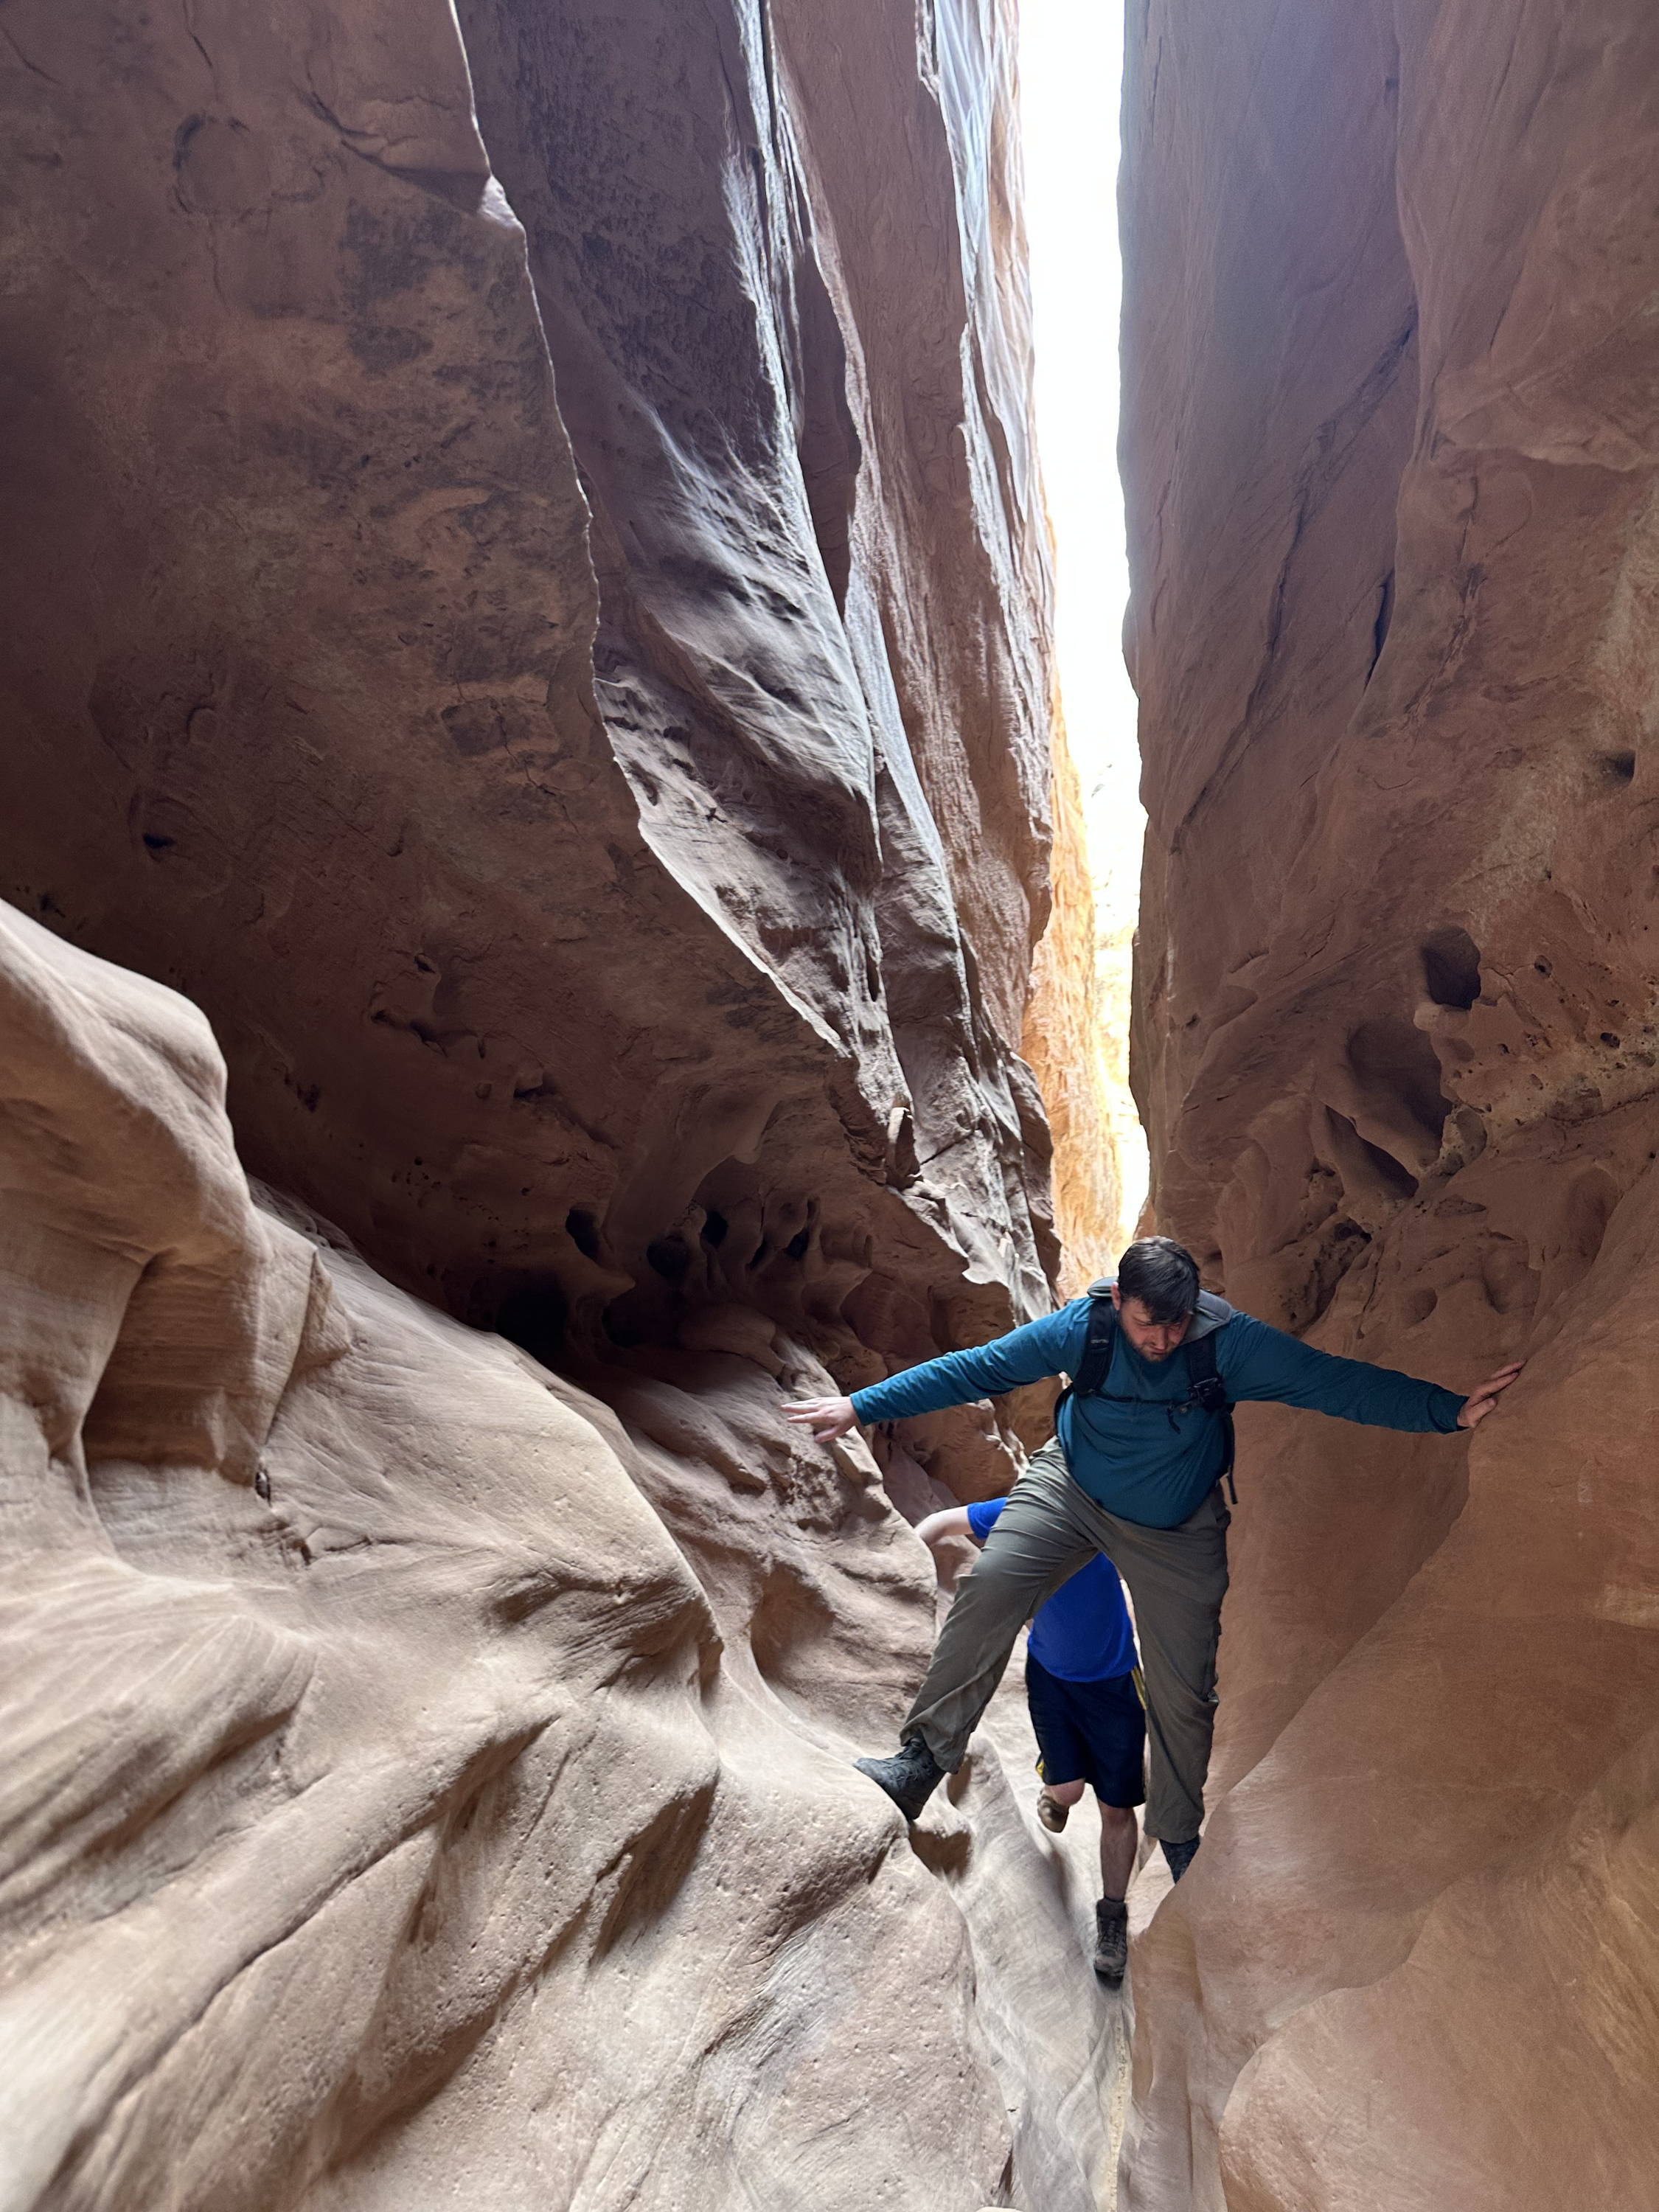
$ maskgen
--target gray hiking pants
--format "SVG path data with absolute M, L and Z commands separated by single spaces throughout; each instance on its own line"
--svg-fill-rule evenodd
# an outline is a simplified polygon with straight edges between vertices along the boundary
M 929 1671 L 901 1731 L 903 1738 L 921 1735 L 938 1764 L 951 1771 L 960 1765 L 973 1730 L 1002 1676 L 1020 1628 L 1041 1602 L 1097 1552 L 1112 1559 L 1133 1597 L 1145 1681 L 1151 1757 L 1146 1828 L 1158 1840 L 1182 1843 L 1199 1833 L 1213 1724 L 1215 1668 L 1221 1604 L 1228 1583 L 1225 1532 L 1230 1518 L 1218 1483 L 1189 1518 L 1174 1528 L 1153 1528 L 1120 1519 L 1095 1503 L 1071 1477 L 1057 1439 L 1035 1454 L 961 1586 L 937 1642 Z

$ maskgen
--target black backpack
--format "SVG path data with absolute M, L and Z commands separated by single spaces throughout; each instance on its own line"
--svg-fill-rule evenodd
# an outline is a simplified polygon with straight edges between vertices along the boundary
M 1188 1380 L 1188 1396 L 1182 1405 L 1221 1416 L 1224 1440 L 1224 1462 L 1218 1479 L 1225 1482 L 1231 1504 L 1237 1502 L 1233 1474 L 1236 1443 L 1232 1406 L 1218 1370 L 1214 1331 L 1182 1345 Z M 1091 1284 L 1087 1294 L 1091 1304 L 1085 1340 L 1077 1371 L 1059 1402 L 1072 1395 L 1112 1396 L 1102 1388 L 1109 1373 L 1117 1325 L 1109 1279 Z

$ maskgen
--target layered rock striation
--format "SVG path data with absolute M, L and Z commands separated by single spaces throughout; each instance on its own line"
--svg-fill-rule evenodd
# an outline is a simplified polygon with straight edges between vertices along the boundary
M 1009 2201 L 1090 2207 L 1109 2158 L 1093 2062 L 1121 2027 L 1082 1972 L 1078 1927 L 1088 1875 L 1033 1838 L 990 1741 L 911 1848 L 895 1814 L 848 1764 L 854 1743 L 892 1730 L 933 1631 L 932 1573 L 860 1448 L 825 1454 L 780 1431 L 777 1390 L 828 1387 L 813 1356 L 757 1316 L 744 1351 L 638 1352 L 602 1376 L 611 1403 L 385 1282 L 327 1225 L 246 1182 L 223 1113 L 224 1066 L 196 1009 L 6 911 L 0 915 L 0 1170 L 6 1205 L 0 1392 L 8 1559 L 3 1644 L 0 2199 L 6 2206 L 354 2212 L 479 2195 L 501 2203 L 686 2208 Z
M 1653 1919 L 1659 1538 L 1652 1498 L 1659 908 L 1654 300 L 1659 46 L 1650 11 L 1616 0 L 1572 9 L 1342 6 L 1209 12 L 1159 1 L 1132 15 L 1126 102 L 1126 463 L 1134 586 L 1128 650 L 1141 704 L 1149 826 L 1135 1045 L 1159 1225 L 1188 1240 L 1234 1300 L 1321 1345 L 1468 1388 L 1505 1359 L 1526 1358 L 1523 1379 L 1471 1443 L 1398 1437 L 1275 1411 L 1243 1417 L 1212 1813 L 1200 1860 L 1136 1952 L 1136 2106 L 1124 2175 L 1134 2206 L 1314 2212 L 1370 2206 L 1547 2207 L 1576 2194 L 1645 2203 L 1659 2166 L 1659 1954 Z
M 848 1759 L 893 1731 L 933 1632 L 933 1578 L 866 1452 L 818 1450 L 785 1432 L 780 1404 L 986 1335 L 1048 1301 L 1058 1266 L 1043 1103 L 1019 1048 L 1049 896 L 1049 584 L 1033 460 L 1008 13 L 1000 6 L 384 4 L 65 11 L 16 0 L 4 36 L 4 759 L 0 767 L 0 1146 L 8 1222 L 0 1395 L 7 1545 L 1 2206 L 182 2212 L 386 2212 L 450 2200 L 684 2212 L 1017 2203 L 1085 2212 L 1107 2191 L 1120 2011 L 1088 1978 L 1089 1841 L 1044 1839 L 1029 1820 L 1030 1740 L 1011 1698 L 914 1842 Z M 982 1408 L 881 1445 L 888 1486 L 910 1509 L 1007 1482 L 1012 1432 Z M 1038 1024 L 1079 1035 L 1077 920 L 1048 957 Z M 1096 1141 L 1085 1091 L 1060 1133 L 1079 1154 Z
M 867 1309 L 845 1340 L 906 1354 L 939 1334 L 934 1297 L 994 1320 L 1042 1296 L 1054 1262 L 1041 1105 L 1018 1053 L 1030 954 L 1048 915 L 1048 579 L 1030 440 L 1026 319 L 1011 149 L 1010 27 L 998 9 L 860 14 L 747 4 L 691 19 L 665 6 L 337 9 L 302 1 L 256 27 L 234 9 L 159 17 L 19 10 L 9 29 L 7 595 L 4 890 L 60 933 L 187 992 L 222 1039 L 243 1156 L 466 1319 L 536 1304 L 540 1335 L 652 1333 L 708 1283 L 831 1332 L 860 1282 Z

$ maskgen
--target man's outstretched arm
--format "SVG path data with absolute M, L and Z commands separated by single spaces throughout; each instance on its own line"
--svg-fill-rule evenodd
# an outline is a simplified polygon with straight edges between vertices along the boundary
M 1226 1335 L 1239 1334 L 1227 1347 L 1221 1370 L 1231 1395 L 1237 1400 L 1278 1401 L 1364 1424 L 1425 1434 L 1472 1428 L 1496 1407 L 1498 1398 L 1520 1373 L 1520 1362 L 1498 1371 L 1467 1398 L 1402 1373 L 1320 1351 L 1250 1317 L 1242 1316 L 1228 1326 Z
M 1069 1347 L 1082 1325 L 1074 1304 L 972 1350 L 946 1354 L 847 1396 L 805 1401 L 786 1407 L 785 1418 L 825 1440 L 846 1434 L 856 1425 L 908 1417 L 991 1396 L 1066 1371 Z

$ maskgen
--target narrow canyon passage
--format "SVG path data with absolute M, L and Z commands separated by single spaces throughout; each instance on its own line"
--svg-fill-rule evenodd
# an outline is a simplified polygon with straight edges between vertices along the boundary
M 1659 27 L 1638 0 L 1129 2 L 1123 91 L 1124 467 L 1147 830 L 1132 1038 L 1156 1220 L 1236 1304 L 1314 1345 L 1468 1389 L 1505 1358 L 1528 1363 L 1503 1412 L 1468 1443 L 1244 1407 L 1205 1842 L 1178 1888 L 1143 1869 L 1124 1991 L 1092 1975 L 1094 1835 L 1042 1829 L 1018 1662 L 956 1773 L 909 1828 L 850 1760 L 895 1740 L 937 1626 L 923 1516 L 1003 1494 L 1054 1425 L 1048 1384 L 814 1444 L 784 1402 L 860 1388 L 1048 1312 L 1112 1253 L 1129 1183 L 1103 1020 L 1093 878 L 1057 700 L 1054 577 L 1036 442 L 1014 0 L 278 0 L 271 10 L 6 0 L 3 753 L 0 753 L 0 1526 L 1 2212 L 1520 2212 L 1659 2205 L 1659 1516 L 1656 1512 L 1659 471 Z
M 1125 2000 L 1094 1982 L 1091 1841 L 1042 1832 L 1018 1682 L 915 1838 L 850 1759 L 894 1732 L 933 1632 L 933 1572 L 903 1516 L 1007 1489 L 1046 1403 L 961 1413 L 830 1451 L 785 1428 L 786 1398 L 868 1381 L 1048 1309 L 1063 1263 L 1052 1193 L 1085 1236 L 1111 1143 L 1070 1056 L 1093 1054 L 1090 885 L 1054 728 L 1051 574 L 1033 447 L 1011 8 L 560 3 L 290 0 L 258 18 L 215 0 L 161 14 L 14 0 L 5 14 L 7 742 L 0 817 L 4 994 L 7 1970 L 0 1987 L 0 2206 L 154 2212 L 421 2212 L 454 2201 L 535 2209 L 1024 2205 L 1086 2212 L 1109 2198 L 1126 2079 Z M 1025 1037 L 1067 1088 L 1060 1176 Z M 1059 774 L 1063 927 L 1044 939 Z

